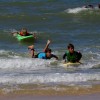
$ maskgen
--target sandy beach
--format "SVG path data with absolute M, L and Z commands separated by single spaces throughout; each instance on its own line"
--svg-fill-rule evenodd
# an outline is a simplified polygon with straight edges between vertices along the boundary
M 26 95 L 21 95 L 17 96 L 19 95 L 11 96 L 0 96 L 0 100 L 100 100 L 100 94 L 88 94 L 90 95 L 85 95 L 77 96 L 79 95 L 75 96 L 40 96 Z
M 50 89 L 46 90 L 30 90 L 32 91 L 26 90 L 28 91 L 24 90 L 14 91 L 7 93 L 5 93 L 1 92 L 0 95 L 0 100 L 100 100 L 100 85 L 96 85 L 98 86 L 94 86 L 91 88 L 89 88 L 85 89 L 87 88 L 82 88 L 82 87 L 77 90 L 75 89 L 77 88 L 73 87 L 68 88 L 67 86 L 66 90 L 60 91 L 62 90 L 57 91 L 57 90 Z

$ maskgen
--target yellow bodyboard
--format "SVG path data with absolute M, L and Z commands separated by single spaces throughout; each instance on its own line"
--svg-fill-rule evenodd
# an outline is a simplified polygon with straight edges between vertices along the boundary
M 76 63 L 66 62 L 68 63 L 63 63 L 64 68 L 65 67 L 74 66 L 78 66 L 82 63 L 78 62 Z

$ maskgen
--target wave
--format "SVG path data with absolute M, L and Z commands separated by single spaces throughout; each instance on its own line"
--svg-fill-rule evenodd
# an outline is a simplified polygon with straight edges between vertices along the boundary
M 0 58 L 0 84 L 19 84 L 51 84 L 49 83 L 58 84 L 71 85 L 83 83 L 83 84 L 89 82 L 100 81 L 100 72 L 98 71 L 94 71 L 91 69 L 95 68 L 100 65 L 100 62 L 93 62 L 85 63 L 82 65 L 78 67 L 80 68 L 76 67 L 77 68 L 70 67 L 71 70 L 68 70 L 60 66 L 59 65 L 60 61 L 58 61 L 55 65 L 55 60 L 47 60 L 37 59 L 26 57 L 25 57 L 21 54 L 18 55 L 18 54 L 11 51 L 0 50 L 0 55 L 9 55 L 10 57 L 11 58 L 1 57 Z M 97 70 L 99 70 L 98 68 Z
M 65 10 L 65 12 L 70 13 L 76 14 L 84 11 L 86 12 L 87 11 L 94 11 L 92 12 L 97 11 L 100 9 L 96 7 L 94 9 L 82 7 L 78 7 L 76 8 L 70 8 Z
M 35 74 L 31 72 L 31 73 L 30 75 L 27 71 L 27 73 L 23 73 L 23 72 L 19 74 L 18 72 L 15 73 L 7 75 L 9 74 L 6 74 L 2 76 L 0 74 L 0 83 L 7 84 L 7 83 L 12 84 L 40 84 L 38 83 L 43 84 L 49 84 L 47 83 L 51 84 L 49 83 L 58 84 L 71 85 L 83 83 L 91 81 L 91 82 L 94 81 L 92 82 L 100 81 L 100 72 L 88 73 L 58 73 L 60 72 L 52 73 L 41 73 L 43 74 L 35 73 Z
M 65 11 L 65 12 L 70 13 L 78 13 L 82 11 L 86 11 L 88 9 L 79 7 L 77 8 L 70 8 L 66 10 Z
M 27 53 L 25 52 L 15 52 L 8 50 L 9 51 L 5 50 L 0 50 L 0 60 L 1 66 L 0 64 L 0 69 L 11 68 L 9 69 L 13 68 L 17 69 L 18 67 L 18 69 L 22 68 L 20 69 L 24 68 L 22 69 L 27 68 L 31 68 L 29 67 L 33 68 L 35 67 L 35 69 L 38 65 L 41 69 L 41 63 L 42 65 L 43 66 L 47 67 L 48 65 L 52 66 L 54 65 L 59 67 L 63 66 L 61 64 L 63 63 L 61 58 L 60 57 L 60 61 L 56 61 L 53 59 L 49 60 L 45 60 L 39 59 L 30 58 L 28 52 Z M 80 68 L 83 69 L 88 69 L 95 68 L 99 67 L 100 63 L 99 61 L 100 57 L 100 56 L 99 52 L 95 53 L 86 51 L 88 52 L 87 53 L 83 53 L 84 56 L 83 57 L 81 62 L 83 63 L 77 68 L 76 69 Z M 57 52 L 52 52 L 55 54 L 61 56 L 61 54 L 62 52 L 55 51 Z M 33 66 L 34 64 L 34 67 Z
M 12 70 L 10 71 L 14 70 L 12 71 L 21 70 L 34 70 L 45 69 L 49 66 L 52 61 L 47 60 L 49 61 L 39 59 L 29 58 L 25 58 L 17 56 L 19 57 L 18 59 L 15 55 L 15 58 L 9 59 L 0 59 L 0 63 L 1 63 L 0 65 L 0 69 L 5 70 Z

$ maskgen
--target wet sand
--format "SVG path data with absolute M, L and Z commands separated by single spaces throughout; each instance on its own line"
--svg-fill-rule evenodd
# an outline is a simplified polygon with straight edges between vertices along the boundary
M 1 97 L 3 95 L 7 96 L 5 95 L 13 95 L 11 96 L 16 95 L 33 95 L 37 96 L 35 95 L 46 96 L 59 96 L 74 95 L 83 95 L 92 94 L 96 94 L 100 93 L 100 85 L 88 86 L 66 86 L 62 85 L 61 87 L 61 85 L 55 86 L 51 87 L 53 86 L 39 85 L 35 85 L 29 84 L 31 85 L 20 85 L 16 87 L 18 88 L 10 87 L 5 86 L 0 89 L 0 93 Z
M 30 85 L 26 86 L 27 85 L 23 86 L 23 85 L 21 86 L 20 87 L 21 90 L 17 90 L 9 91 L 5 90 L 4 92 L 1 88 L 0 95 L 0 100 L 100 100 L 100 85 L 96 85 L 91 87 L 79 87 L 77 86 L 78 87 L 73 86 L 75 87 L 71 86 L 73 87 L 63 86 L 59 86 L 55 88 L 48 88 L 41 86 L 41 88 L 39 87 L 40 88 L 35 88 L 37 87 L 35 86 Z M 32 86 L 33 87 L 36 89 L 33 90 Z M 32 88 L 32 91 L 31 89 Z
M 88 94 L 90 95 L 85 95 L 77 96 L 79 95 L 75 96 L 40 96 L 26 95 L 22 95 L 18 96 L 20 95 L 10 96 L 0 96 L 0 100 L 100 100 L 100 94 Z

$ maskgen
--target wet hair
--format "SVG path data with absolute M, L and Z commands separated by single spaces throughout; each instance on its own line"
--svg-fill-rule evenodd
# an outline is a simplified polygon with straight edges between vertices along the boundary
M 69 50 L 71 48 L 74 49 L 74 45 L 73 44 L 69 44 L 68 47 Z
M 47 48 L 45 52 L 45 53 L 50 52 L 51 52 L 53 51 L 49 48 Z
M 25 33 L 27 32 L 27 29 L 26 28 L 22 28 L 22 30 L 21 31 Z

